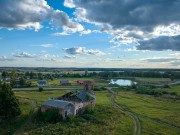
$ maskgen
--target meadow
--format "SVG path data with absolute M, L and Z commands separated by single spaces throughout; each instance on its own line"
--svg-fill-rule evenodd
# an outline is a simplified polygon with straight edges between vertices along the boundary
M 45 90 L 39 93 L 37 90 L 27 91 L 23 90 L 23 88 L 19 91 L 14 91 L 16 95 L 20 102 L 21 111 L 22 111 L 21 115 L 14 119 L 9 121 L 4 121 L 0 119 L 0 134 L 15 134 L 19 135 L 23 134 L 27 135 L 52 134 L 60 134 L 65 135 L 78 134 L 76 135 L 83 134 L 90 135 L 94 134 L 111 135 L 130 135 L 134 133 L 134 123 L 133 119 L 112 103 L 111 97 L 111 93 L 107 90 L 99 91 L 95 91 L 96 97 L 96 105 L 93 111 L 87 112 L 82 115 L 76 116 L 78 117 L 73 117 L 65 121 L 61 121 L 55 124 L 39 123 L 35 120 L 34 116 L 37 110 L 41 103 L 51 98 L 55 98 L 60 96 L 70 91 L 68 88 L 82 89 L 84 87 L 77 85 L 76 80 L 92 80 L 95 86 L 105 87 L 109 85 L 107 80 L 102 80 L 98 78 L 64 78 L 61 80 L 69 80 L 72 84 L 72 86 L 58 86 L 61 79 L 48 80 L 50 87 L 57 87 L 61 88 L 66 87 L 67 90 Z M 173 99 L 161 97 L 155 97 L 150 95 L 140 94 L 136 94 L 133 89 L 128 90 L 116 86 L 116 93 L 115 99 L 116 103 L 131 112 L 138 117 L 141 125 L 141 135 L 180 135 L 180 100 Z M 154 84 L 155 81 L 157 85 L 158 83 L 163 82 L 165 83 L 171 80 L 167 79 L 153 78 L 141 78 L 139 81 L 144 82 L 142 81 Z M 180 96 L 180 85 L 175 85 L 168 88 L 157 88 L 163 90 L 170 92 L 175 92 Z M 37 80 L 33 80 L 34 88 Z
M 19 91 L 14 93 L 16 94 L 16 95 L 20 101 L 21 111 L 22 109 L 22 114 L 14 120 L 10 122 L 0 126 L 0 133 L 2 134 L 6 134 L 8 130 L 12 134 L 65 134 L 63 135 L 70 134 L 108 134 L 106 135 L 112 134 L 116 134 L 114 135 L 121 133 L 125 135 L 128 135 L 133 133 L 133 121 L 126 115 L 118 109 L 113 106 L 110 100 L 110 92 L 106 91 L 95 92 L 96 96 L 96 104 L 95 108 L 92 113 L 86 113 L 80 116 L 75 117 L 70 120 L 62 121 L 58 123 L 54 124 L 46 124 L 48 123 L 38 124 L 36 123 L 33 118 L 33 114 L 34 112 L 41 103 L 51 97 L 57 97 L 67 92 L 68 91 L 45 91 L 41 92 L 29 91 Z
M 120 91 L 116 96 L 116 97 L 115 101 L 121 106 L 125 108 L 136 115 L 139 119 L 142 127 L 141 132 L 142 135 L 154 135 L 158 134 L 169 135 L 179 135 L 180 133 L 180 102 L 179 100 L 167 99 L 160 97 L 156 97 L 145 95 L 136 94 L 132 92 L 126 92 Z

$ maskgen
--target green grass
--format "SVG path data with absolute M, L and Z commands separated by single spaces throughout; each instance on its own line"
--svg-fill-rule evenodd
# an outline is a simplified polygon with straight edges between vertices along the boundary
M 139 77 L 134 78 L 139 82 L 145 84 L 167 84 L 168 83 L 172 81 L 168 78 L 151 78 Z
M 174 128 L 172 126 L 178 127 L 180 124 L 180 102 L 179 100 L 175 101 L 170 99 L 159 98 L 151 96 L 143 95 L 138 95 L 131 92 L 118 92 L 120 93 L 116 96 L 116 100 L 118 103 L 119 104 L 123 106 L 132 112 L 133 112 L 139 117 L 142 127 L 142 135 L 147 135 L 151 134 L 153 135 L 158 134 L 169 135 L 171 134 L 176 135 L 180 134 L 180 129 Z
M 171 87 L 166 90 L 169 92 L 176 92 L 179 96 L 180 94 L 180 85 L 175 85 L 173 86 L 169 86 Z
M 5 134 L 10 129 L 11 133 L 20 134 L 60 134 L 64 135 L 69 134 L 85 134 L 89 135 L 94 134 L 101 134 L 106 135 L 112 134 L 116 135 L 120 133 L 124 135 L 128 135 L 133 133 L 133 122 L 131 119 L 118 109 L 114 107 L 111 103 L 110 98 L 110 93 L 106 91 L 103 91 L 95 92 L 96 98 L 96 105 L 93 113 L 91 114 L 86 114 L 86 113 L 81 116 L 78 116 L 74 118 L 70 121 L 66 121 L 60 122 L 56 124 L 46 124 L 40 125 L 34 122 L 33 121 L 31 117 L 32 117 L 30 113 L 32 108 L 33 108 L 32 101 L 36 101 L 38 106 L 39 105 L 50 97 L 57 97 L 62 95 L 67 92 L 67 90 L 65 91 L 45 91 L 41 92 L 27 91 L 19 91 L 15 92 L 15 94 L 18 98 L 20 101 L 21 111 L 22 109 L 22 114 L 17 118 L 12 121 L 18 122 L 15 124 L 12 122 L 5 125 L 0 124 L 0 134 Z

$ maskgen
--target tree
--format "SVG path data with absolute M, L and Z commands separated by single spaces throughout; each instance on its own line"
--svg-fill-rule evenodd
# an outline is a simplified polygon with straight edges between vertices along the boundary
M 16 80 L 15 79 L 11 79 L 10 83 L 11 87 L 14 87 L 16 84 Z
M 26 85 L 26 81 L 24 77 L 23 76 L 20 80 L 20 82 L 19 82 L 21 86 L 22 86 Z
M 2 83 L 1 79 L 0 82 L 0 88 L 2 84 Z
M 8 73 L 4 71 L 3 70 L 2 75 L 3 79 L 5 79 L 8 75 Z
M 13 79 L 13 80 L 17 79 L 18 75 L 16 70 L 13 70 L 10 74 L 11 79 Z
M 19 105 L 19 102 L 17 98 L 16 98 L 14 93 L 11 88 L 9 84 L 4 83 L 1 88 L 0 91 L 0 116 L 4 116 L 6 120 L 7 119 L 8 119 L 16 116 L 20 114 L 21 113 Z
M 34 75 L 34 74 L 31 70 L 30 75 L 30 79 L 33 79 Z

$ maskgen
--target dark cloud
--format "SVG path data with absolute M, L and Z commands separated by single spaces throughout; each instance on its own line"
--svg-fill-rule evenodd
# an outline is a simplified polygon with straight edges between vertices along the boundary
M 163 37 L 155 38 L 145 41 L 141 41 L 139 46 L 137 46 L 137 50 L 156 50 L 158 51 L 167 50 L 180 51 L 180 36 L 169 37 L 165 36 Z
M 159 25 L 168 25 L 172 23 L 179 23 L 180 21 L 180 0 L 65 0 L 67 6 L 70 5 L 75 5 L 77 8 L 77 16 L 82 19 L 85 20 L 92 22 L 102 23 L 109 24 L 115 29 L 120 28 L 124 28 L 130 30 L 135 29 L 139 29 L 148 31 L 152 31 L 153 28 Z M 81 10 L 85 8 L 85 11 Z M 73 6 L 68 6 L 71 7 Z
M 179 50 L 179 44 L 178 46 L 179 39 L 175 39 L 176 41 L 171 42 L 169 36 L 176 36 L 180 35 L 180 25 L 179 27 L 180 21 L 180 0 L 65 0 L 64 4 L 68 7 L 75 8 L 75 14 L 78 20 L 90 23 L 97 24 L 102 26 L 101 32 L 106 32 L 112 35 L 111 43 L 115 44 L 115 46 L 140 43 L 142 45 L 138 46 L 139 51 L 144 49 L 151 50 L 168 50 L 166 49 L 175 50 Z M 166 36 L 164 39 L 157 37 Z M 164 44 L 156 45 L 160 43 L 161 42 Z M 169 41 L 166 43 L 164 42 Z
M 89 50 L 84 47 L 73 47 L 71 48 L 66 48 L 62 49 L 68 54 L 73 55 L 79 54 L 88 55 L 101 55 L 105 54 L 105 53 L 99 50 L 97 50 L 89 49 Z
M 57 10 L 55 10 L 49 6 L 45 0 L 0 0 L 0 10 L 1 8 L 0 17 L 0 28 L 7 28 L 14 29 L 12 28 L 21 29 L 32 28 L 36 30 L 40 29 L 42 27 L 41 24 L 43 22 L 47 21 L 51 21 L 57 27 L 64 27 L 64 29 L 68 29 L 68 30 L 72 29 L 74 31 L 78 31 L 83 29 L 83 27 L 79 24 L 75 22 L 72 21 L 65 12 Z

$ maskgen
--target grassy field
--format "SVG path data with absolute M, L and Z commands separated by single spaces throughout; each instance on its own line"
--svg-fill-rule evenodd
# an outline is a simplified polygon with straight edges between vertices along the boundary
M 137 79 L 135 80 L 143 84 L 166 84 L 171 82 L 172 81 L 168 78 L 151 78 L 139 77 L 134 78 Z
M 169 92 L 176 92 L 179 96 L 180 94 L 180 85 L 175 85 L 173 86 L 172 86 L 168 89 L 166 90 Z
M 116 97 L 116 100 L 118 104 L 126 108 L 130 111 L 134 113 L 140 120 L 141 125 L 142 129 L 141 134 L 144 135 L 156 135 L 160 134 L 165 135 L 179 135 L 180 133 L 180 102 L 179 100 L 175 101 L 170 99 L 166 99 L 158 97 L 154 97 L 145 95 L 138 95 L 131 92 L 124 92 L 120 91 Z
M 40 125 L 33 122 L 32 121 L 32 117 L 31 110 L 37 105 L 33 105 L 35 100 L 38 106 L 44 101 L 51 97 L 57 97 L 67 92 L 68 91 L 45 91 L 41 92 L 25 91 L 19 91 L 14 93 L 16 94 L 16 95 L 20 101 L 21 111 L 22 109 L 22 114 L 17 118 L 7 123 L 3 124 L 0 125 L 0 134 L 6 134 L 8 130 L 9 132 L 10 130 L 12 134 L 47 134 L 65 134 L 63 135 L 70 134 L 101 134 L 106 135 L 112 134 L 117 135 L 119 134 L 128 135 L 133 133 L 133 121 L 127 116 L 118 109 L 114 107 L 111 103 L 110 98 L 110 93 L 106 91 L 98 92 L 94 93 L 96 94 L 96 105 L 94 110 L 93 113 L 87 114 L 73 118 L 73 120 L 60 122 L 56 124 L 46 124 Z
M 43 101 L 45 101 L 50 98 L 55 98 L 60 96 L 70 91 L 68 90 L 49 90 L 41 92 L 35 91 L 15 91 L 15 94 L 18 98 L 20 102 L 20 106 L 22 111 L 22 114 L 16 118 L 10 121 L 2 121 L 0 117 L 0 134 L 7 134 L 8 130 L 12 134 L 30 134 L 34 135 L 45 134 L 60 134 L 65 135 L 78 134 L 76 135 L 82 134 L 91 135 L 91 134 L 114 135 L 129 135 L 133 134 L 134 124 L 132 118 L 127 115 L 113 105 L 110 99 L 111 94 L 107 91 L 96 91 L 96 105 L 94 111 L 91 113 L 84 114 L 66 121 L 64 121 L 54 124 L 39 124 L 34 121 L 33 115 L 34 115 L 33 111 L 37 109 Z M 139 94 L 135 94 L 134 91 L 135 90 L 127 91 L 118 87 L 117 86 L 116 91 L 119 90 L 118 94 L 115 99 L 119 105 L 121 105 L 126 108 L 133 113 L 139 118 L 142 129 L 141 134 L 144 135 L 180 135 L 180 100 L 176 100 L 165 98 Z M 97 78 L 61 78 L 63 79 L 48 80 L 50 87 L 56 87 L 63 88 L 61 87 L 74 88 L 84 88 L 76 84 L 76 80 L 90 80 L 94 82 L 94 86 L 101 86 L 105 87 L 108 86 L 108 81 Z M 138 78 L 142 83 L 155 84 L 166 83 L 170 81 L 169 79 L 156 78 Z M 170 92 L 175 92 L 180 96 L 180 85 L 175 85 L 168 88 L 157 88 L 160 90 L 164 90 Z M 69 80 L 72 84 L 72 86 L 60 86 L 59 83 L 60 80 Z M 35 86 L 37 80 L 33 80 L 33 85 Z

